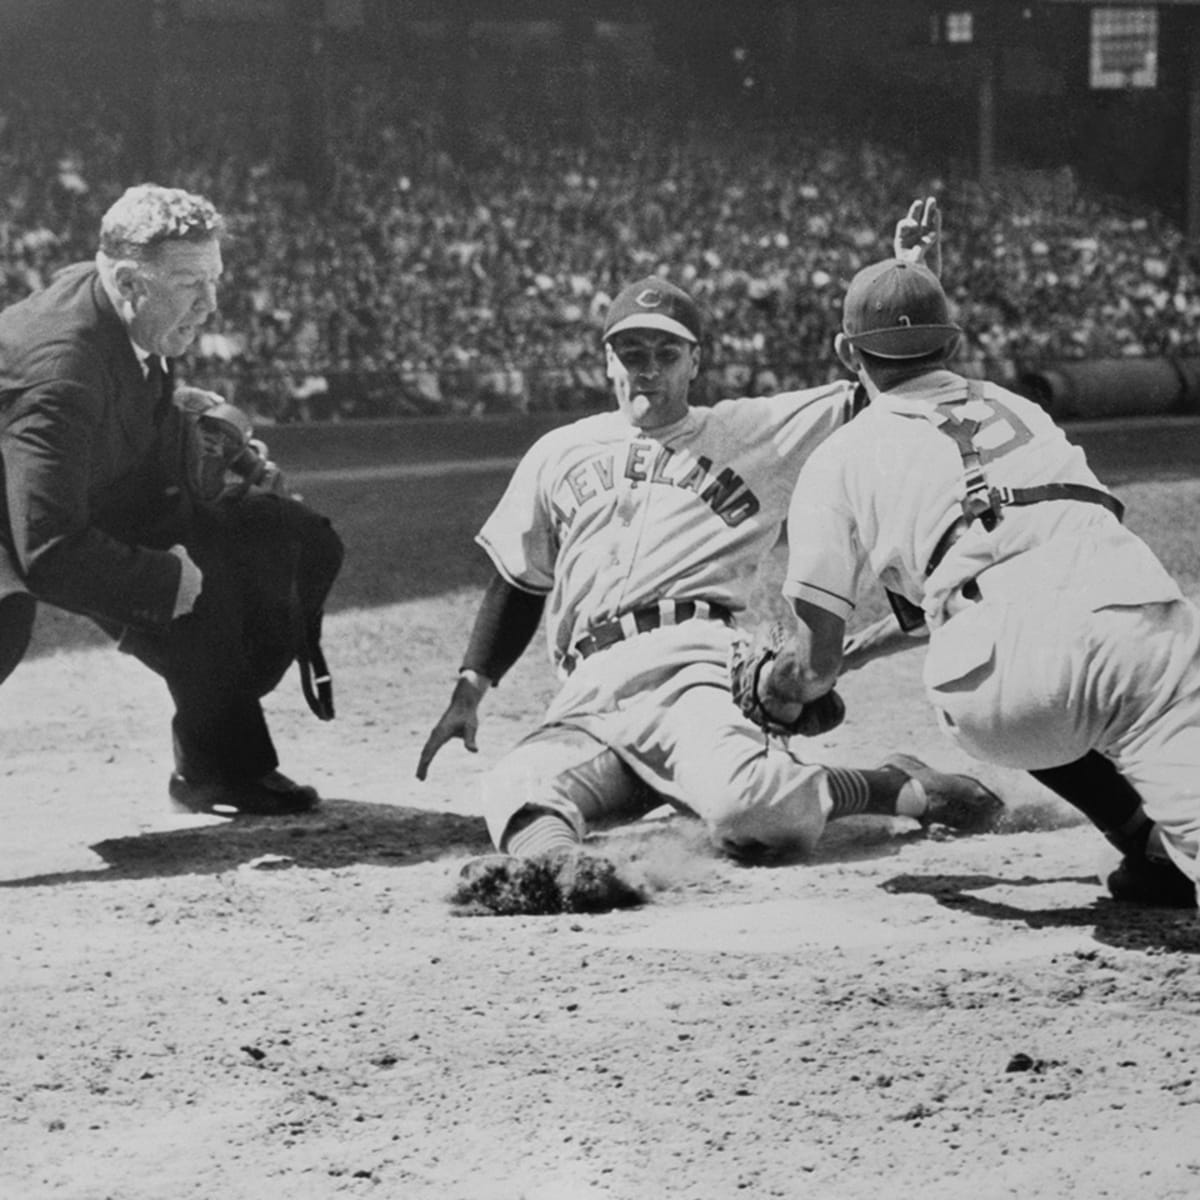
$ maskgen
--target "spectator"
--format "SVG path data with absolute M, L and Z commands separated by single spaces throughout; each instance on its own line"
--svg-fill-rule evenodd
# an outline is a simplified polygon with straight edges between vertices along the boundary
M 300 378 L 350 371 L 405 372 L 407 363 L 437 377 L 442 395 L 471 396 L 463 408 L 594 403 L 594 387 L 572 397 L 558 382 L 535 386 L 548 370 L 597 376 L 596 331 L 617 281 L 672 266 L 673 276 L 709 307 L 720 334 L 705 351 L 727 387 L 758 366 L 775 371 L 781 389 L 824 382 L 837 372 L 828 350 L 839 323 L 835 300 L 852 274 L 887 249 L 873 214 L 899 207 L 915 189 L 938 195 L 957 229 L 955 278 L 972 279 L 972 295 L 953 295 L 968 330 L 963 363 L 970 373 L 1011 382 L 1019 368 L 1046 359 L 1200 353 L 1200 258 L 1180 231 L 1152 213 L 1135 214 L 1083 192 L 1071 174 L 1002 173 L 986 191 L 969 178 L 934 177 L 895 149 L 786 128 L 748 130 L 709 121 L 694 128 L 614 112 L 587 142 L 562 137 L 547 112 L 517 121 L 498 107 L 470 167 L 455 162 L 419 89 L 391 106 L 365 75 L 331 117 L 330 145 L 337 147 L 332 186 L 319 202 L 281 174 L 270 135 L 283 119 L 267 102 L 253 123 L 218 97 L 200 129 L 173 115 L 166 153 L 174 178 L 220 198 L 239 247 L 230 264 L 224 311 L 191 359 L 221 368 L 215 376 L 246 385 L 238 358 Z M 0 304 L 43 286 L 56 268 L 87 253 L 92 230 L 128 172 L 123 112 L 61 82 L 41 79 L 0 99 L 0 157 L 9 205 L 0 226 Z M 349 417 L 376 406 L 369 397 L 334 406 Z M 414 404 L 436 403 L 423 381 Z M 485 379 L 498 372 L 511 377 L 499 388 Z M 509 383 L 518 371 L 525 381 L 515 395 Z

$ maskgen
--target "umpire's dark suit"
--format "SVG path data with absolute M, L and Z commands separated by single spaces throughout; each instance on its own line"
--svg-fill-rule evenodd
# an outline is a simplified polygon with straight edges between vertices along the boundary
M 341 545 L 326 521 L 291 500 L 262 495 L 238 501 L 222 519 L 195 511 L 168 475 L 165 436 L 170 384 L 149 379 L 93 265 L 84 262 L 60 272 L 48 287 L 0 314 L 0 681 L 14 669 L 28 646 L 37 600 L 90 616 L 166 680 L 175 703 L 174 734 L 177 770 L 192 780 L 253 780 L 279 765 L 258 700 L 276 684 L 292 660 L 295 644 L 278 630 L 252 630 L 236 565 L 252 567 L 259 551 L 269 560 L 285 518 L 319 549 L 331 580 L 341 562 Z M 204 573 L 204 587 L 193 613 L 171 621 L 182 566 L 166 548 L 182 542 Z

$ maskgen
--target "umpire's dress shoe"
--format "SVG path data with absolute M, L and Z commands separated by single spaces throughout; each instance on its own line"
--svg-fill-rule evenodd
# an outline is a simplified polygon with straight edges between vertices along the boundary
M 169 784 L 169 796 L 176 811 L 233 817 L 240 816 L 288 816 L 309 812 L 320 804 L 320 797 L 313 787 L 296 783 L 276 769 L 256 779 L 244 781 L 193 782 L 177 772 L 172 774 Z

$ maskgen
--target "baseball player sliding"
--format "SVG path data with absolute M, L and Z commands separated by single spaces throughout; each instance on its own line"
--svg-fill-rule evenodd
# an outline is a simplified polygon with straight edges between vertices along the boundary
M 791 855 L 814 846 L 829 820 L 857 813 L 897 814 L 972 830 L 990 826 L 1002 806 L 997 797 L 971 778 L 940 773 L 901 755 L 872 769 L 844 769 L 805 763 L 780 741 L 773 742 L 731 704 L 729 662 L 757 566 L 778 539 L 794 479 L 815 448 L 854 415 L 855 388 L 849 383 L 693 409 L 687 399 L 700 365 L 701 316 L 691 296 L 662 278 L 650 276 L 621 290 L 607 314 L 603 337 L 617 411 L 591 416 L 546 434 L 528 451 L 477 539 L 496 569 L 479 609 L 453 696 L 422 750 L 416 775 L 423 780 L 439 748 L 455 737 L 475 751 L 480 700 L 526 650 L 544 613 L 549 653 L 563 684 L 541 722 L 484 778 L 484 810 L 494 845 L 505 853 L 471 865 L 481 895 L 518 860 L 544 855 L 567 862 L 590 828 L 637 819 L 665 802 L 702 819 L 716 847 L 740 860 Z M 815 733 L 840 720 L 840 705 L 828 704 L 808 712 L 798 728 Z
M 1194 906 L 1200 836 L 1200 616 L 1146 545 L 1121 524 L 1121 507 L 1091 472 L 1083 455 L 1036 405 L 998 386 L 965 379 L 948 368 L 959 335 L 938 277 L 922 264 L 893 259 L 859 271 L 848 290 L 835 351 L 871 397 L 865 412 L 814 450 L 800 474 L 788 512 L 789 526 L 806 532 L 791 541 L 784 589 L 797 617 L 797 643 L 762 666 L 756 697 L 776 719 L 786 720 L 830 692 L 843 666 L 844 636 L 860 574 L 868 568 L 930 632 L 923 682 L 943 729 L 965 750 L 984 761 L 1029 770 L 1052 786 L 1074 779 L 1065 791 L 1125 853 L 1106 883 L 1116 899 Z M 913 206 L 923 227 L 932 228 L 932 203 Z M 852 655 L 862 661 L 873 649 L 861 640 Z M 1079 782 L 1096 788 L 1090 798 L 1080 794 Z

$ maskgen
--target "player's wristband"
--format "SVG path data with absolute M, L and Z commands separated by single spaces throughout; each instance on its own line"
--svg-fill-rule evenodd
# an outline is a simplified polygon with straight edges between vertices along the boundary
M 461 668 L 458 675 L 459 680 L 468 683 L 482 697 L 492 685 L 492 681 L 480 672 L 470 668 Z

